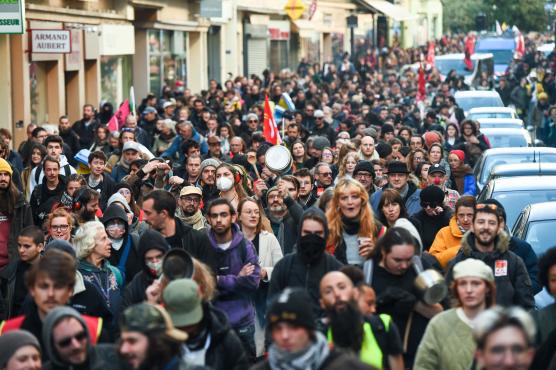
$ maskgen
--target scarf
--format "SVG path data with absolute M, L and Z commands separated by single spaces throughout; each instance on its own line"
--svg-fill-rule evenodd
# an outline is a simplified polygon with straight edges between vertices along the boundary
M 464 192 L 465 176 L 472 173 L 472 168 L 468 165 L 463 165 L 451 171 L 452 175 L 455 181 L 456 190 L 461 194 L 465 193 Z
M 284 224 L 283 221 L 283 217 L 278 217 L 273 215 L 272 213 L 268 212 L 267 216 L 271 223 L 271 227 L 272 227 L 274 233 L 278 240 L 280 245 L 283 246 L 285 245 Z
M 354 235 L 358 233 L 360 228 L 360 223 L 359 219 L 355 218 L 356 219 L 350 219 L 343 216 L 342 215 L 341 220 L 343 225 L 343 229 L 346 234 L 350 235 Z
M 175 215 L 186 224 L 191 226 L 195 229 L 197 224 L 200 223 L 204 226 L 203 217 L 202 213 L 199 209 L 194 215 L 190 216 L 187 216 L 184 214 L 182 209 L 178 207 Z
M 268 358 L 271 370 L 316 370 L 321 366 L 329 355 L 330 351 L 327 341 L 323 334 L 315 331 L 316 341 L 307 348 L 301 351 L 294 353 L 282 351 L 272 344 L 269 349 Z

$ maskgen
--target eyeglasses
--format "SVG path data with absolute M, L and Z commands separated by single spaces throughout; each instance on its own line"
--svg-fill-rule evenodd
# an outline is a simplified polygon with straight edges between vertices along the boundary
M 200 202 L 200 198 L 198 197 L 182 197 L 180 198 L 183 202 L 188 203 L 198 203 Z
M 498 208 L 496 204 L 493 204 L 481 203 L 476 205 L 476 209 L 478 210 L 487 208 L 491 210 L 496 211 Z
M 248 123 L 258 123 L 258 120 L 248 120 Z
M 55 231 L 67 231 L 69 227 L 69 225 L 67 224 L 65 225 L 51 225 L 51 229 Z
M 67 347 L 71 344 L 74 339 L 78 341 L 79 342 L 81 342 L 87 338 L 87 334 L 85 331 L 81 331 L 72 336 L 67 337 L 57 342 L 57 345 L 62 348 L 66 348 Z
M 372 174 L 365 172 L 359 172 L 354 176 L 357 178 L 371 178 L 372 176 Z
M 133 132 L 134 134 L 135 130 L 136 129 L 132 128 L 125 127 L 121 129 L 122 134 L 124 132 Z

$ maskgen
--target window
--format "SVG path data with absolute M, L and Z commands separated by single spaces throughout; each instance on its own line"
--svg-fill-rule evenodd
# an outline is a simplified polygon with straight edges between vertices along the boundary
M 177 80 L 187 82 L 186 53 L 186 33 L 181 31 L 153 30 L 148 30 L 149 56 L 149 71 L 150 91 L 156 94 L 160 94 L 164 85 L 174 87 Z

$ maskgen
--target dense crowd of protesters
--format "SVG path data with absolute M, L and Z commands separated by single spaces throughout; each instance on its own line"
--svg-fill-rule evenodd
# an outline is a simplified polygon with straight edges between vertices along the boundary
M 16 151 L 11 148 L 12 133 L 0 129 L 0 320 L 0 370 L 27 369 L 273 369 L 546 369 L 556 365 L 556 303 L 537 311 L 533 297 L 543 288 L 556 297 L 556 248 L 549 249 L 539 261 L 528 243 L 508 235 L 503 205 L 493 200 L 476 203 L 477 183 L 471 168 L 490 145 L 475 121 L 465 119 L 452 94 L 468 87 L 453 73 L 443 82 L 436 68 L 427 71 L 425 101 L 418 100 L 418 75 L 410 69 L 400 73 L 400 66 L 418 61 L 426 50 L 393 48 L 344 57 L 338 65 L 301 64 L 295 74 L 288 71 L 227 80 L 222 86 L 212 80 L 207 90 L 195 95 L 182 85 L 166 86 L 160 96 L 150 93 L 116 130 L 107 130 L 114 108 L 109 104 L 83 106 L 83 118 L 72 124 L 62 115 L 55 133 L 34 124 L 27 125 L 27 138 Z M 528 40 L 524 57 L 512 63 L 495 87 L 507 105 L 512 104 L 546 143 L 556 143 L 555 53 L 546 58 L 535 50 L 535 40 Z M 271 146 L 263 134 L 265 95 L 277 105 L 288 93 L 293 105 L 277 123 L 285 146 L 291 154 L 291 167 L 278 171 L 267 154 Z M 448 293 L 431 300 L 426 289 L 416 286 L 424 271 L 434 274 Z M 438 40 L 437 54 L 462 50 L 465 35 Z

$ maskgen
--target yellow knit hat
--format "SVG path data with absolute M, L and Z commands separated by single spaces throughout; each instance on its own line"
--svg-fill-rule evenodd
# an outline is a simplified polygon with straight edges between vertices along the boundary
M 8 172 L 12 177 L 13 171 L 13 170 L 9 163 L 4 159 L 2 158 L 0 158 L 0 172 Z

